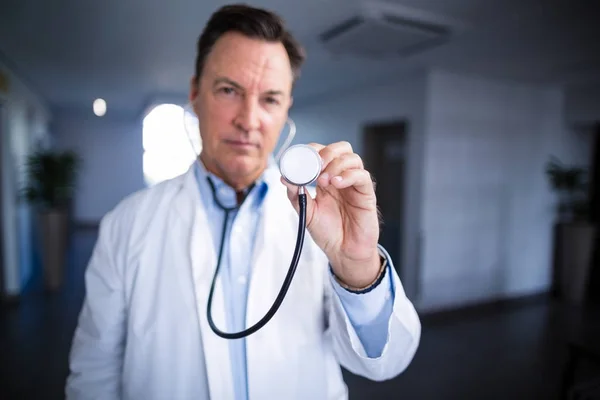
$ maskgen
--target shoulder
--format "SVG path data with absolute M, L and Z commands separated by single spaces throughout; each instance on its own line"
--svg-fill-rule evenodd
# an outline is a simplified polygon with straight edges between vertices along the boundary
M 151 218 L 159 213 L 161 209 L 167 207 L 170 202 L 181 189 L 186 174 L 164 181 L 153 186 L 142 189 L 132 193 L 123 198 L 115 207 L 105 214 L 101 222 L 101 232 L 113 236 L 128 230 L 132 230 L 136 226 Z

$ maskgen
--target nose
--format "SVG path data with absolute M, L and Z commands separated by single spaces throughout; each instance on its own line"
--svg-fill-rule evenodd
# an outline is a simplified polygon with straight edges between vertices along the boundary
M 249 95 L 242 103 L 240 110 L 236 118 L 235 122 L 238 127 L 246 132 L 249 132 L 254 130 L 258 130 L 260 126 L 260 109 L 258 105 L 258 101 Z

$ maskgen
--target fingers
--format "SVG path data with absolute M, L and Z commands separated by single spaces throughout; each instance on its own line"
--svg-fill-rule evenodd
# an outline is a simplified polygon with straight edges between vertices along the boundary
M 332 178 L 337 177 L 345 171 L 352 169 L 362 169 L 364 168 L 362 159 L 357 154 L 353 153 L 346 153 L 333 159 L 324 169 L 321 174 L 319 178 L 319 184 L 325 187 L 330 184 Z
M 350 187 L 354 187 L 359 192 L 366 195 L 372 194 L 374 190 L 371 174 L 367 171 L 363 169 L 349 169 L 351 170 L 346 170 L 339 175 L 332 178 L 331 183 L 336 189 L 344 189 Z
M 309 143 L 308 145 L 314 148 L 319 154 L 322 160 L 322 171 L 317 182 L 319 186 L 324 187 L 331 185 L 335 188 L 340 189 L 344 189 L 352 186 L 359 192 L 368 195 L 374 194 L 374 182 L 370 173 L 364 169 L 364 164 L 360 156 L 354 152 L 350 143 L 346 141 L 341 141 L 326 146 L 319 143 Z M 285 182 L 284 183 L 288 188 L 288 196 L 297 208 L 297 196 L 298 188 Z
M 319 153 L 323 162 L 323 169 L 325 170 L 331 161 L 345 154 L 353 154 L 353 150 L 351 144 L 345 140 L 340 142 L 334 143 L 327 146 L 324 146 L 316 144 L 311 144 Z
M 322 171 L 317 183 L 322 187 L 326 187 L 332 184 L 336 188 L 341 189 L 356 185 L 357 190 L 366 194 L 371 194 L 374 190 L 374 185 L 370 173 L 364 170 L 364 165 L 360 156 L 354 152 L 350 143 L 346 141 L 340 141 L 327 146 L 317 143 L 310 143 L 309 145 L 319 152 L 323 163 Z M 363 172 L 352 173 L 346 172 L 354 170 Z
M 310 143 L 307 145 L 313 147 L 316 151 L 320 153 L 320 152 L 325 146 L 321 144 L 317 143 Z

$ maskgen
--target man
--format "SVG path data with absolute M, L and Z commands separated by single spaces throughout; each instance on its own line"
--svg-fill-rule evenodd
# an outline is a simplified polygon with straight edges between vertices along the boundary
M 211 311 L 215 326 L 226 332 L 239 332 L 261 320 L 277 296 L 292 257 L 298 225 L 297 188 L 284 183 L 271 156 L 285 125 L 292 100 L 291 91 L 305 56 L 278 16 L 264 10 L 238 5 L 220 8 L 211 18 L 199 40 L 195 75 L 191 82 L 190 101 L 198 117 L 203 147 L 198 161 L 184 175 L 129 196 L 103 218 L 97 244 L 86 272 L 86 297 L 74 338 L 66 392 L 69 399 L 236 399 L 347 399 L 347 390 L 342 378 L 340 365 L 371 380 L 384 380 L 399 375 L 412 360 L 420 340 L 420 321 L 405 293 L 386 251 L 378 246 L 379 226 L 373 183 L 361 160 L 348 143 L 312 144 L 323 160 L 323 171 L 317 181 L 316 197 L 309 196 L 307 210 L 308 232 L 296 274 L 284 302 L 270 322 L 257 332 L 243 339 L 226 340 L 213 333 L 207 319 L 207 300 L 220 249 L 225 213 L 218 204 L 235 208 L 224 231 L 223 254 Z

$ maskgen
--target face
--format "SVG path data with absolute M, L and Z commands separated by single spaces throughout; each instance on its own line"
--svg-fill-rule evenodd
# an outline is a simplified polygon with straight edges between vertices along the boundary
M 198 82 L 192 79 L 190 98 L 198 118 L 202 144 L 201 159 L 208 170 L 214 173 L 237 190 L 245 188 L 258 178 L 267 166 L 268 159 L 274 148 L 284 127 L 292 101 L 291 93 L 293 81 L 292 69 L 284 46 L 280 43 L 273 43 L 249 38 L 237 33 L 227 33 L 218 40 L 207 57 L 202 74 Z

